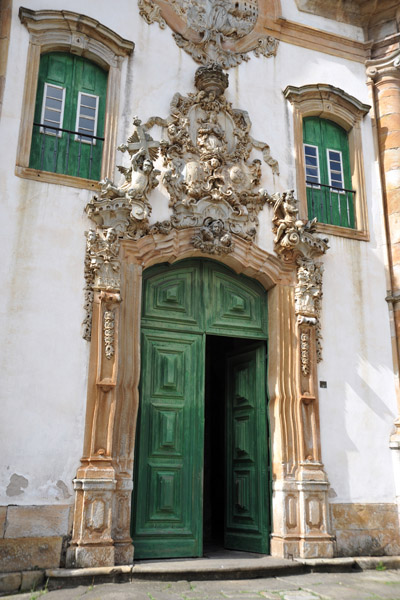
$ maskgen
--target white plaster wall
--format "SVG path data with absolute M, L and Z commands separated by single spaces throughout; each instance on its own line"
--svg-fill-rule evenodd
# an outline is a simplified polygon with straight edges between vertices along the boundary
M 339 22 L 317 15 L 312 14 L 298 10 L 295 0 L 281 0 L 282 16 L 286 19 L 303 24 L 332 33 L 344 36 L 359 41 L 364 41 L 364 37 L 363 28 L 345 23 Z
M 3 244 L 2 260 L 3 308 L 1 327 L 3 334 L 2 355 L 3 392 L 1 431 L 0 504 L 72 503 L 72 483 L 82 450 L 86 392 L 88 344 L 82 340 L 84 232 L 91 224 L 82 212 L 91 192 L 25 180 L 14 176 L 14 172 L 29 34 L 17 17 L 19 5 L 15 3 L 0 135 L 3 150 L 1 160 Z M 323 313 L 324 360 L 319 366 L 318 377 L 329 385 L 320 391 L 322 451 L 335 502 L 394 502 L 393 476 L 388 441 L 396 410 L 395 404 L 385 278 L 380 191 L 369 116 L 363 124 L 364 154 L 371 234 L 370 243 L 331 237 L 329 253 L 323 259 L 325 266 Z M 272 156 L 279 161 L 281 175 L 273 176 L 269 167 L 264 165 L 263 185 L 271 192 L 296 187 L 291 110 L 282 93 L 286 86 L 329 82 L 368 104 L 364 67 L 360 64 L 281 43 L 276 58 L 255 58 L 229 71 L 230 85 L 226 95 L 235 107 L 247 110 L 253 122 L 252 137 L 270 143 Z M 123 62 L 118 143 L 126 140 L 134 114 L 145 120 L 152 115 L 167 116 L 172 95 L 194 91 L 193 79 L 197 64 L 175 44 L 170 30 L 147 25 L 138 15 L 135 1 L 120 0 L 116 11 L 107 0 L 85 2 L 70 0 L 67 7 L 59 0 L 52 0 L 50 8 L 83 11 L 137 45 L 133 57 Z M 259 245 L 272 253 L 271 208 L 263 208 L 258 237 Z M 161 185 L 152 193 L 153 221 L 168 217 L 168 198 Z M 327 20 L 300 13 L 297 20 L 325 28 Z M 295 21 L 294 0 L 284 1 L 284 16 Z M 37 0 L 26 0 L 25 6 L 36 10 L 50 7 Z M 12 475 L 26 478 L 11 486 L 14 496 L 6 495 Z M 163 133 L 154 127 L 152 136 L 158 140 Z M 340 34 L 344 26 L 330 23 Z

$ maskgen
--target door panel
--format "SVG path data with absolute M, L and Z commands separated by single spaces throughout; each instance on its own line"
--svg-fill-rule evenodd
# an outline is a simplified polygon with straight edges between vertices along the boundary
M 248 337 L 265 339 L 267 330 L 265 292 L 260 288 L 259 284 L 243 278 L 234 277 L 229 273 L 212 263 L 206 263 L 205 268 L 206 295 L 209 301 L 205 303 L 206 311 L 206 330 L 208 334 L 236 336 L 243 338 Z
M 227 358 L 226 379 L 226 437 L 227 441 L 226 458 L 226 506 L 225 547 L 233 549 L 265 553 L 269 551 L 269 505 L 268 472 L 265 372 L 265 344 L 258 344 L 249 351 L 232 354 Z
M 136 557 L 140 558 L 198 556 L 202 554 L 202 525 L 200 516 L 202 508 L 202 451 L 204 420 L 203 409 L 204 381 L 204 336 L 183 333 L 161 332 L 145 330 L 142 337 L 142 367 L 140 428 L 137 446 L 138 463 L 136 467 L 133 515 L 134 519 L 133 537 Z
M 159 267 L 149 273 L 145 279 L 142 307 L 142 326 L 157 327 L 178 330 L 203 331 L 203 311 L 200 305 L 201 295 L 200 272 L 198 266 L 192 263 L 178 269 L 175 265 L 167 269 Z

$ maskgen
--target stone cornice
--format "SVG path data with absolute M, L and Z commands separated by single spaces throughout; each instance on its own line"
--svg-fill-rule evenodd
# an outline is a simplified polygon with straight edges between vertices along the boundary
M 306 25 L 288 20 L 284 18 L 279 18 L 276 22 L 265 26 L 267 31 L 281 41 L 312 50 L 354 61 L 364 63 L 370 52 L 371 42 L 366 43 L 343 36 Z
M 77 13 L 65 10 L 40 10 L 36 11 L 20 6 L 19 13 L 20 22 L 27 26 L 29 32 L 33 35 L 40 35 L 50 30 L 63 31 L 70 34 L 71 38 L 77 35 L 83 35 L 104 45 L 114 54 L 121 57 L 130 55 L 134 49 L 134 43 L 123 38 L 113 31 L 93 18 Z M 79 46 L 79 39 L 77 43 Z
M 363 103 L 340 88 L 327 84 L 318 83 L 306 85 L 299 87 L 291 86 L 287 86 L 283 92 L 285 98 L 293 104 L 318 99 L 322 101 L 332 101 L 332 96 L 334 96 L 336 102 L 340 101 L 341 105 L 354 117 L 360 119 L 368 113 L 371 107 Z

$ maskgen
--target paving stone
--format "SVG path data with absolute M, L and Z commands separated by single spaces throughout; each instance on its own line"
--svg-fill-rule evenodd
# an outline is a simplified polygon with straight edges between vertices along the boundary
M 316 600 L 320 598 L 320 596 L 316 595 L 316 594 L 301 590 L 300 591 L 285 593 L 281 594 L 283 600 Z

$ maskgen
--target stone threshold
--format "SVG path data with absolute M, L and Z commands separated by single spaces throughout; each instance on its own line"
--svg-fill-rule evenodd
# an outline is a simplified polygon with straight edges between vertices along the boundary
M 14 572 L 0 574 L 0 596 L 37 590 L 46 585 L 48 590 L 106 583 L 131 582 L 135 580 L 177 581 L 182 580 L 196 581 L 203 580 L 237 580 L 303 574 L 315 572 L 344 572 L 366 570 L 400 569 L 400 556 L 364 557 L 305 559 L 286 560 L 272 557 L 251 555 L 251 558 L 234 558 L 230 556 L 217 558 L 139 561 L 132 565 L 75 569 L 61 568 Z

